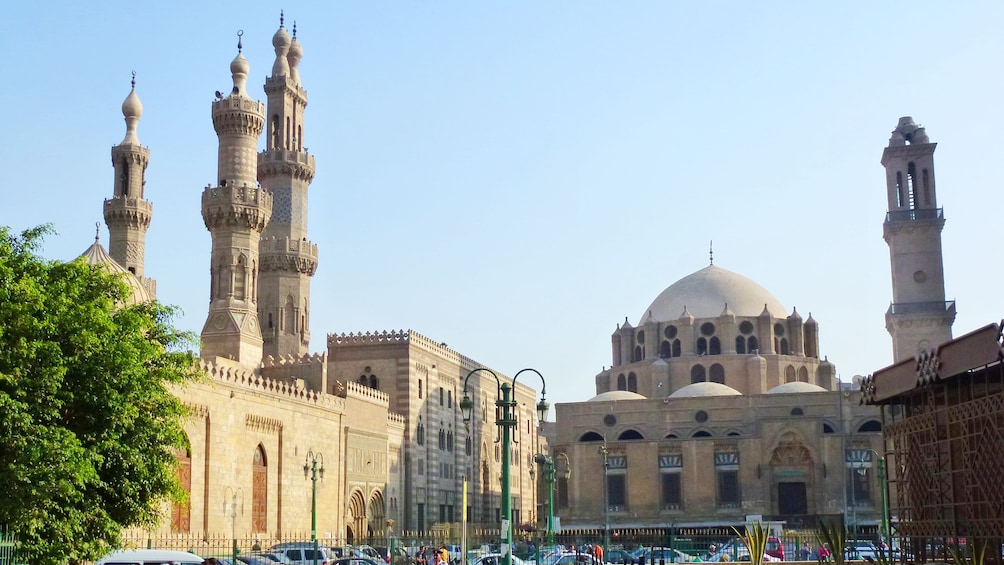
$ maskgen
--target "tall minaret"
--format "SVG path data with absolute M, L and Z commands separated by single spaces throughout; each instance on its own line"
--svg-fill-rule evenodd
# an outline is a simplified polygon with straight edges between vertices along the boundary
M 304 110 L 307 104 L 307 94 L 300 82 L 297 68 L 303 53 L 294 26 L 292 39 L 287 32 L 280 15 L 280 26 L 272 40 L 276 55 L 271 77 L 267 78 L 264 87 L 268 98 L 267 149 L 258 155 L 258 180 L 272 195 L 274 204 L 271 217 L 261 239 L 261 278 L 258 308 L 266 356 L 303 355 L 309 351 L 310 281 L 316 270 L 318 258 L 316 245 L 307 240 L 308 206 L 308 188 L 314 176 L 315 159 L 304 150 Z
M 946 301 L 941 239 L 941 233 L 945 222 L 941 208 L 937 207 L 933 158 L 936 144 L 930 142 L 924 128 L 916 125 L 910 117 L 902 117 L 884 150 L 881 162 L 886 169 L 888 210 L 884 226 L 884 238 L 890 249 L 893 295 L 893 302 L 886 314 L 886 326 L 893 339 L 894 362 L 913 357 L 921 350 L 934 347 L 952 338 L 952 326 L 956 313 L 954 301 Z
M 151 297 L 155 296 L 156 286 L 154 280 L 144 277 L 145 236 L 152 217 L 152 204 L 144 199 L 145 181 L 145 171 L 149 162 L 150 150 L 141 145 L 137 135 L 137 127 L 143 108 L 135 89 L 135 71 L 132 77 L 132 89 L 121 106 L 127 128 L 125 137 L 120 144 L 112 147 L 111 156 L 115 173 L 113 197 L 104 201 L 104 218 L 110 234 L 109 255 L 138 279 L 148 291 Z
M 257 299 L 259 264 L 259 240 L 272 212 L 272 196 L 265 190 L 257 187 L 256 170 L 257 141 L 264 127 L 265 105 L 248 97 L 246 89 L 249 64 L 242 54 L 241 31 L 238 44 L 239 53 L 230 66 L 233 78 L 233 89 L 226 97 L 219 93 L 212 105 L 213 124 L 219 138 L 218 161 L 218 187 L 207 186 L 202 196 L 202 213 L 205 224 L 212 236 L 211 281 L 211 297 L 208 317 L 201 334 L 203 358 L 220 357 L 233 359 L 249 367 L 258 367 L 262 359 L 262 342 L 257 313 Z

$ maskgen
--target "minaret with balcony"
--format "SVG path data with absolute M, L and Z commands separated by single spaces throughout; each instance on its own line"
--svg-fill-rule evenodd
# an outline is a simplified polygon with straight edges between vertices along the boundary
M 155 297 L 156 289 L 155 280 L 144 277 L 145 236 L 152 218 L 152 204 L 144 198 L 146 169 L 149 163 L 150 152 L 148 148 L 141 145 L 136 132 L 143 108 L 135 89 L 136 80 L 133 72 L 131 91 L 121 106 L 127 129 L 123 142 L 111 148 L 111 158 L 115 173 L 113 196 L 104 201 L 103 215 L 109 230 L 109 255 L 136 277 L 147 290 L 151 297 Z
M 265 105 L 247 96 L 246 87 L 249 65 L 241 53 L 242 44 L 239 38 L 237 57 L 230 63 L 234 86 L 228 95 L 218 94 L 212 105 L 213 124 L 219 139 L 218 154 L 218 184 L 207 186 L 202 195 L 202 213 L 205 224 L 212 236 L 211 273 L 211 293 L 208 317 L 201 334 L 202 344 L 201 356 L 205 359 L 216 357 L 232 359 L 248 367 L 258 367 L 262 360 L 262 340 L 258 318 L 257 300 L 259 279 L 259 241 L 272 213 L 273 200 L 268 191 L 257 186 L 257 143 L 265 122 Z
M 279 28 L 272 38 L 276 55 L 271 76 L 266 79 L 267 113 L 266 149 L 258 154 L 257 173 L 261 184 L 273 197 L 272 215 L 261 237 L 261 277 L 258 308 L 264 343 L 264 355 L 276 357 L 307 354 L 309 350 L 310 281 L 317 268 L 317 246 L 307 239 L 308 211 L 308 188 L 314 176 L 315 162 L 304 146 L 304 111 L 307 104 L 307 93 L 301 84 L 298 67 L 303 54 L 294 23 L 292 38 L 286 30 L 281 15 Z
M 922 350 L 933 348 L 952 338 L 952 326 L 956 313 L 954 301 L 946 301 L 941 236 L 945 221 L 942 209 L 937 206 L 933 158 L 937 143 L 931 143 L 924 128 L 919 126 L 909 117 L 902 117 L 892 135 L 880 161 L 886 170 L 888 209 L 883 228 L 884 238 L 890 248 L 893 300 L 886 314 L 886 326 L 893 340 L 894 363 L 912 357 Z

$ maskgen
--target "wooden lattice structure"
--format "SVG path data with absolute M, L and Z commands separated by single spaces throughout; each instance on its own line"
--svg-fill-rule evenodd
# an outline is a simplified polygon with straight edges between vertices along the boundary
M 970 556 L 975 549 L 985 547 L 986 563 L 1001 563 L 1001 549 L 1004 542 L 1004 368 L 1000 326 L 992 324 L 925 352 L 913 359 L 882 369 L 862 382 L 862 402 L 883 406 L 884 430 L 894 497 L 890 502 L 890 512 L 903 545 L 904 557 L 913 561 L 944 560 L 954 550 Z

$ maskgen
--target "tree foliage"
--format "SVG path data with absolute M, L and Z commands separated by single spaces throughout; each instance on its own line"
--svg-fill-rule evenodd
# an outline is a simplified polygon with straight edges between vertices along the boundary
M 160 520 L 165 500 L 178 500 L 184 495 L 177 481 L 176 450 L 187 448 L 183 428 L 185 407 L 171 390 L 196 376 L 192 355 L 183 350 L 193 342 L 192 336 L 175 330 L 170 323 L 174 310 L 157 303 L 126 305 L 127 287 L 120 279 L 80 260 L 68 263 L 45 260 L 36 253 L 49 226 L 30 229 L 17 236 L 0 225 L 0 477 L 0 521 L 14 532 L 21 544 L 20 561 L 43 565 L 94 560 L 118 544 L 123 527 L 150 525 Z

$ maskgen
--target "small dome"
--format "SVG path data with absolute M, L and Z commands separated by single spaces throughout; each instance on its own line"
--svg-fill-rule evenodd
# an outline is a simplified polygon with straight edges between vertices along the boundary
M 291 43 L 291 39 L 289 34 L 281 23 L 280 26 L 273 36 L 272 41 L 273 46 L 276 50 L 283 49 L 288 49 Z
M 803 393 L 827 392 L 825 388 L 813 384 L 797 381 L 795 382 L 789 382 L 775 387 L 767 391 L 767 394 Z
M 132 296 L 125 301 L 129 304 L 137 304 L 151 301 L 151 297 L 144 286 L 135 275 L 122 266 L 111 257 L 95 237 L 95 242 L 80 256 L 87 264 L 99 266 L 111 274 L 121 276 L 130 288 L 132 292 Z
M 628 400 L 644 400 L 648 399 L 644 396 L 634 392 L 623 390 L 614 390 L 599 394 L 588 400 L 588 402 L 594 402 Z
M 651 304 L 640 319 L 645 320 L 650 310 L 655 321 L 666 322 L 676 320 L 682 317 L 680 313 L 685 311 L 696 318 L 712 318 L 720 316 L 726 306 L 737 316 L 757 316 L 765 307 L 776 316 L 788 311 L 771 293 L 755 282 L 743 276 L 714 265 L 709 266 L 679 280 L 664 290 Z
M 231 72 L 236 82 L 238 75 L 243 75 L 246 80 L 246 78 L 250 70 L 250 65 L 246 58 L 245 59 L 240 52 L 232 61 L 230 65 Z
M 726 385 L 709 381 L 705 382 L 694 383 L 683 387 L 672 393 L 668 398 L 691 398 L 721 396 L 741 396 L 741 393 L 735 389 Z

